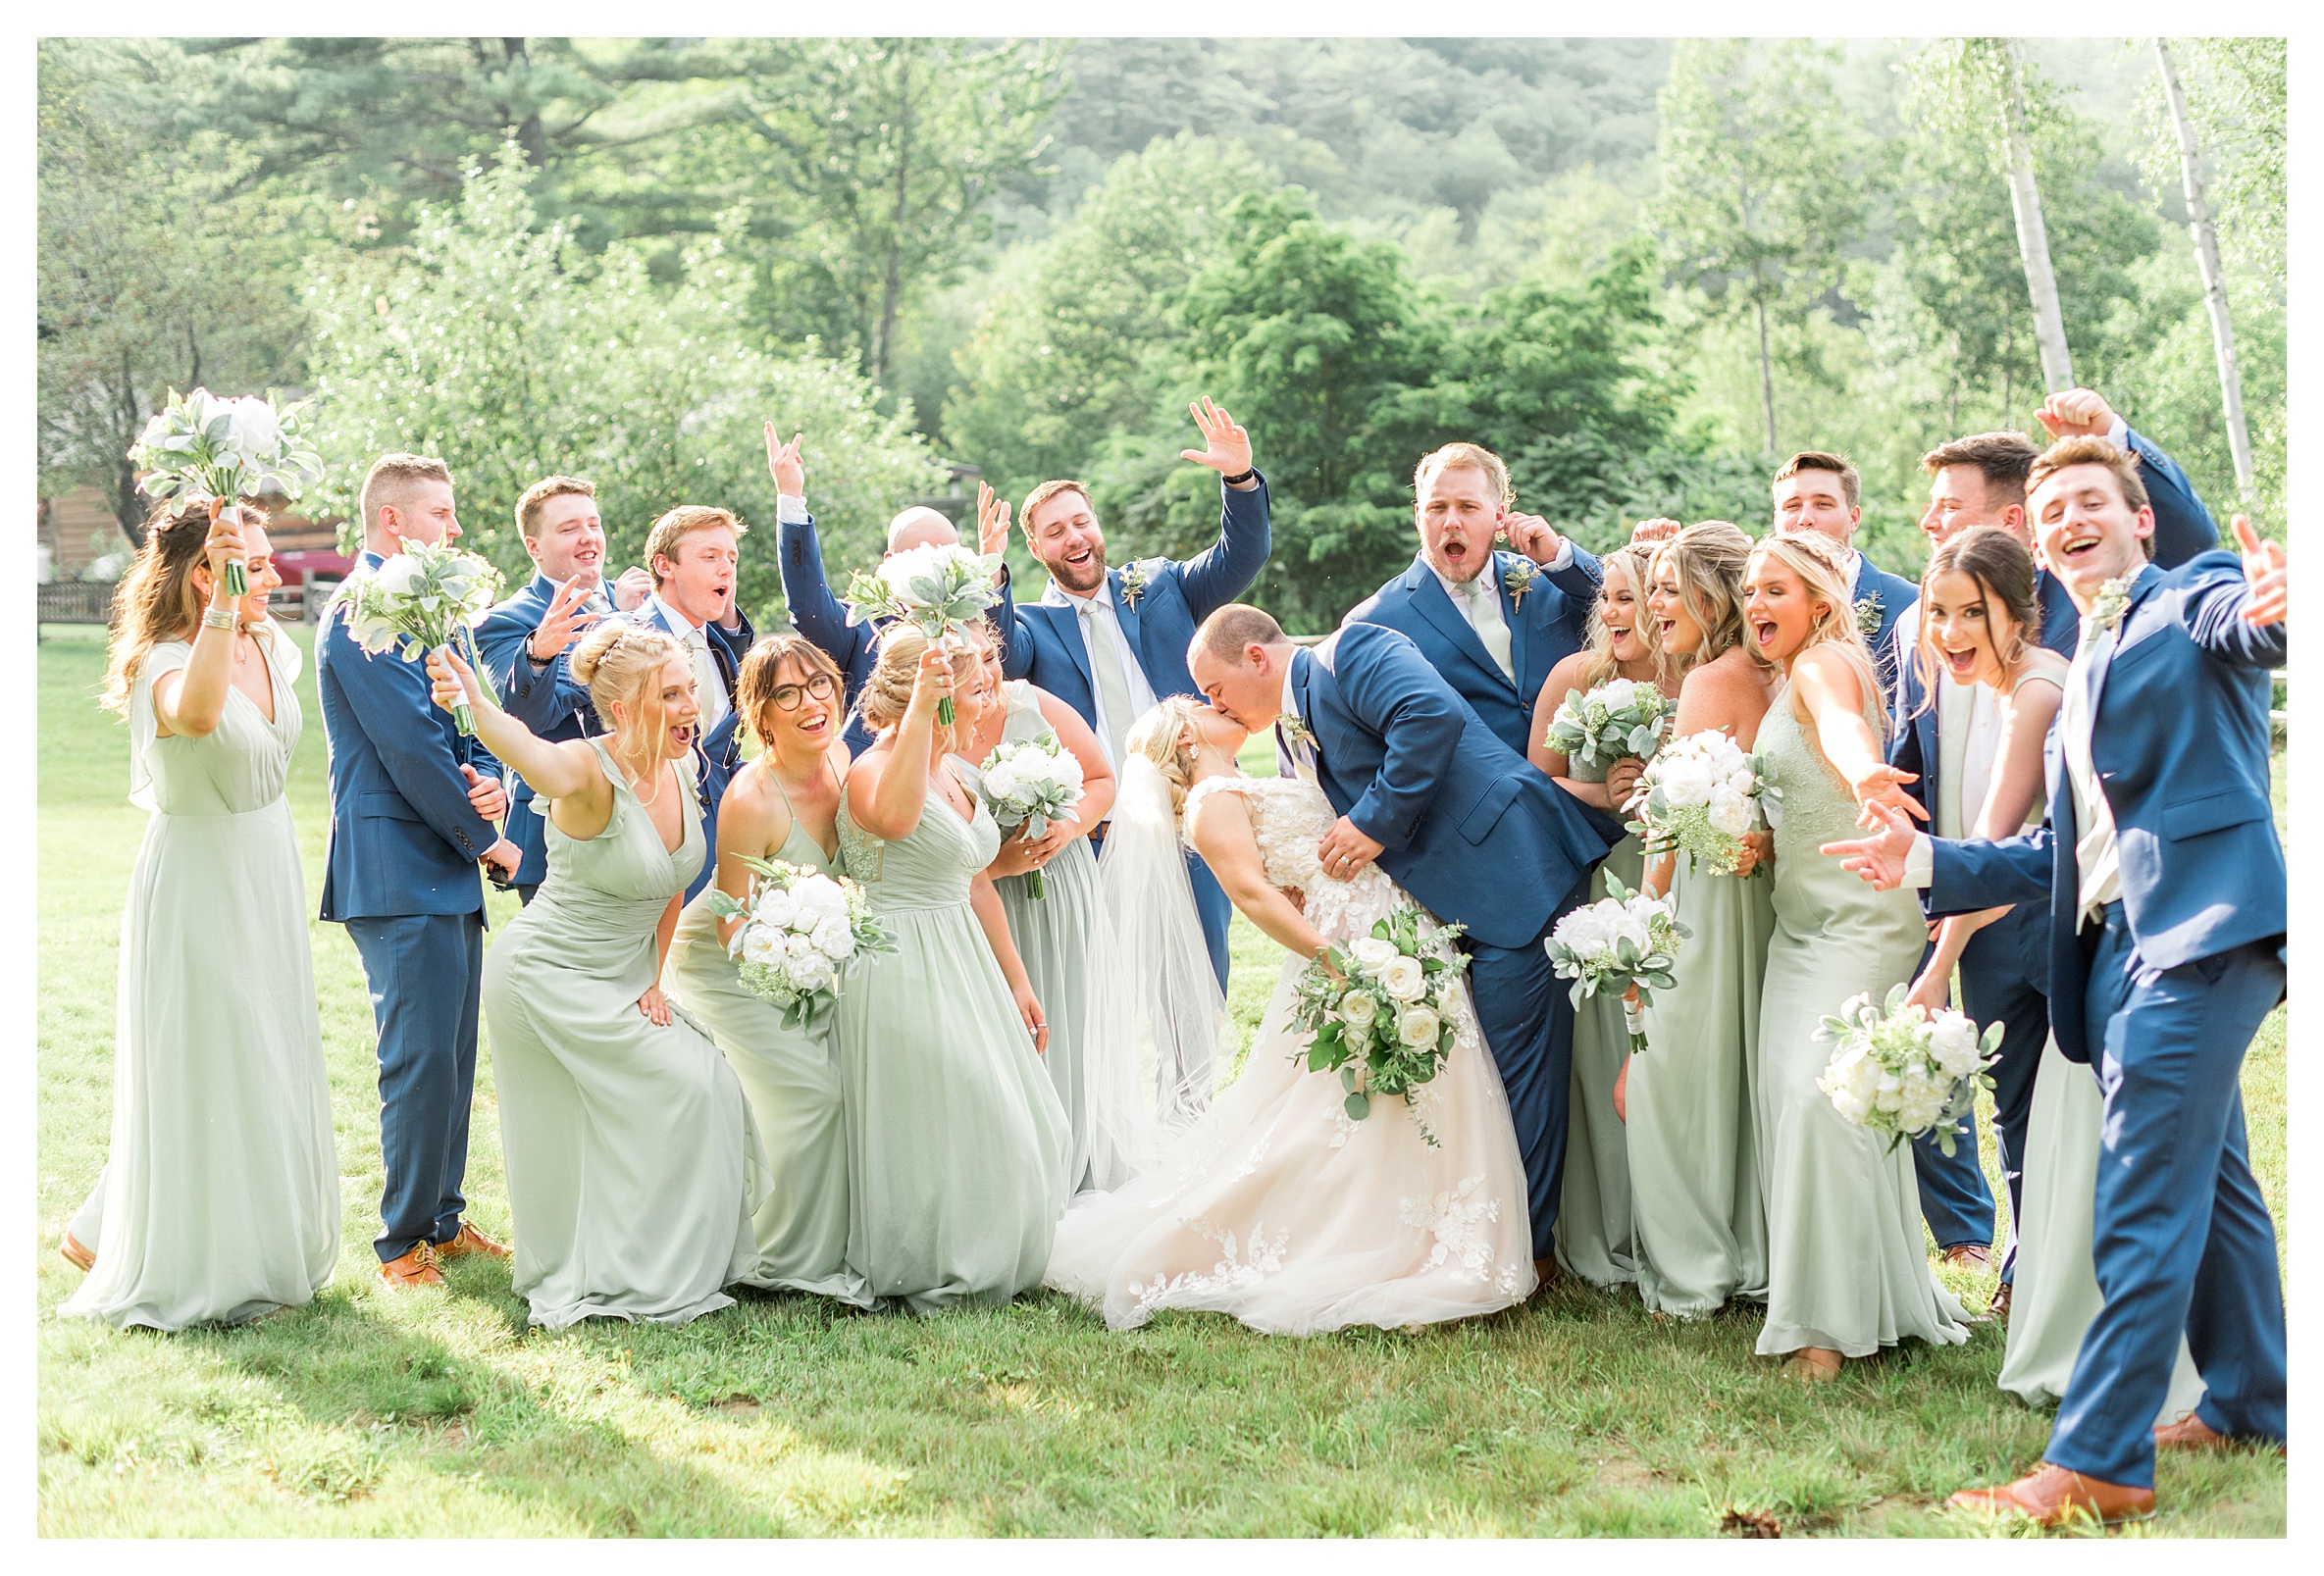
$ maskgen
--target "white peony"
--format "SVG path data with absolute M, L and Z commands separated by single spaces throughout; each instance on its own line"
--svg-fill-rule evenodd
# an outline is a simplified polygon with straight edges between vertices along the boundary
M 807 935 L 795 932 L 785 937 L 783 943 L 787 955 L 794 960 L 798 960 L 818 955 L 811 938 Z
M 1713 830 L 1729 836 L 1740 837 L 1751 829 L 1753 818 L 1751 801 L 1724 782 L 1712 789 L 1706 819 Z
M 810 953 L 807 957 L 791 959 L 786 966 L 786 977 L 795 989 L 804 993 L 828 989 L 834 982 L 836 974 L 831 962 L 820 954 Z
M 1963 1014 L 1947 1012 L 1940 1015 L 1932 1027 L 1930 1038 L 1930 1052 L 1937 1067 L 1949 1078 L 1957 1080 L 1977 1072 L 1981 1057 L 1977 1026 Z
M 1699 754 L 1691 751 L 1667 759 L 1660 781 L 1667 802 L 1677 809 L 1702 804 L 1710 797 L 1714 775 L 1709 761 Z
M 1618 947 L 1621 941 L 1627 941 L 1641 956 L 1651 949 L 1651 941 L 1647 925 L 1635 915 L 1618 910 L 1616 915 L 1610 917 L 1609 932 L 1609 942 Z
M 1428 1007 L 1416 1005 L 1405 1009 L 1397 1020 L 1397 1033 L 1401 1043 L 1414 1048 L 1427 1048 L 1435 1045 L 1441 1031 L 1441 1020 L 1437 1013 Z
M 845 916 L 826 917 L 816 924 L 811 935 L 811 941 L 817 951 L 829 958 L 836 960 L 851 957 L 854 950 L 854 941 L 851 924 Z
M 796 925 L 809 930 L 826 919 L 847 917 L 849 910 L 847 892 L 829 878 L 817 875 L 802 879 L 790 890 L 797 909 Z
M 1375 975 L 1387 994 L 1399 1002 L 1416 1002 L 1425 994 L 1425 974 L 1420 959 L 1400 954 L 1378 968 Z
M 1400 955 L 1399 950 L 1393 942 L 1374 937 L 1365 937 L 1351 943 L 1349 950 L 1357 965 L 1366 970 L 1375 972 Z
M 277 413 L 264 398 L 247 396 L 227 403 L 231 422 L 226 443 L 245 465 L 263 466 L 278 455 L 282 446 L 282 430 Z
M 1362 1028 L 1369 1025 L 1377 1015 L 1378 1005 L 1369 994 L 1362 991 L 1352 991 L 1343 997 L 1336 1010 L 1336 1015 L 1342 1023 L 1352 1028 Z
M 408 554 L 398 553 L 385 560 L 375 575 L 375 582 L 383 590 L 399 595 L 410 595 L 419 585 L 423 575 L 422 567 L 416 558 Z
M 1553 941 L 1584 958 L 1594 957 L 1606 949 L 1611 934 L 1604 902 L 1586 905 L 1572 912 L 1559 922 L 1553 933 Z
M 778 930 L 787 930 L 793 925 L 798 913 L 798 904 L 791 892 L 781 889 L 768 888 L 762 890 L 756 901 L 753 915 L 760 923 Z
M 775 963 L 782 954 L 781 941 L 777 934 L 761 926 L 753 926 L 747 929 L 743 948 L 743 958 L 751 964 L 768 965 Z
M 1737 795 L 1749 796 L 1758 788 L 1756 775 L 1747 765 L 1738 767 L 1728 773 L 1725 785 Z
M 1600 693 L 1604 705 L 1610 713 L 1622 711 L 1631 706 L 1635 700 L 1638 686 L 1634 682 L 1618 678 L 1605 685 Z

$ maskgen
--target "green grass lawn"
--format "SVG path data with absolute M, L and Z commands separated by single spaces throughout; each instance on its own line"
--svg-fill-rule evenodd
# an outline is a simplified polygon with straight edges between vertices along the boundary
M 776 1535 L 1717 1535 L 1732 1511 L 1771 1513 L 1786 1534 L 1958 1536 L 1982 1529 L 1934 1509 L 1952 1489 L 2009 1474 L 2039 1456 L 2048 1421 L 1995 1389 L 2000 1332 L 1982 1326 L 1968 1346 L 1852 1365 L 1839 1384 L 1805 1392 L 1751 1355 L 1758 1320 L 1745 1313 L 1686 1325 L 1650 1319 L 1631 1297 L 1568 1285 L 1505 1316 L 1412 1335 L 1360 1331 L 1303 1341 L 1263 1338 L 1217 1318 L 1174 1313 L 1122 1337 L 1056 1295 L 936 1319 L 849 1315 L 802 1296 L 755 1298 L 681 1330 L 597 1324 L 553 1337 L 530 1332 L 503 1266 L 461 1260 L 443 1291 L 390 1297 L 371 1273 L 380 1171 L 369 1012 L 354 951 L 337 926 L 312 926 L 342 1180 L 345 1241 L 337 1281 L 310 1307 L 232 1331 L 118 1334 L 53 1315 L 79 1279 L 52 1248 L 101 1165 L 108 1136 L 118 913 L 144 818 L 126 803 L 126 732 L 92 704 L 103 657 L 92 632 L 57 631 L 40 646 L 39 887 L 38 1529 L 45 1535 L 628 1534 Z M 2281 1536 L 2287 1527 L 2285 1466 L 2270 1455 L 2165 1460 L 2159 1517 L 2137 1534 Z M 2245 1070 L 2255 1162 L 2282 1226 L 2285 1170 L 2284 1032 L 2278 1013 Z M 509 1232 L 489 1057 L 481 1063 L 467 1194 L 481 1227 Z M 326 822 L 323 738 L 306 679 L 307 729 L 289 788 L 316 892 Z M 1238 920 L 1233 1009 L 1248 1028 L 1275 975 L 1266 944 Z M 1982 1299 L 1990 1278 L 1947 1277 Z

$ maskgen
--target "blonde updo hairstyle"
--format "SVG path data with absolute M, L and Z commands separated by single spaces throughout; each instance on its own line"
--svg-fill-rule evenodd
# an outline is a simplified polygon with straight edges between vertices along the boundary
M 1143 756 L 1154 764 L 1169 787 L 1174 814 L 1182 816 L 1185 801 L 1192 785 L 1196 751 L 1182 746 L 1179 739 L 1190 731 L 1200 737 L 1200 716 L 1208 708 L 1204 700 L 1177 694 L 1162 697 L 1129 728 L 1123 742 L 1127 753 Z
M 1819 643 L 1838 647 L 1856 668 L 1865 695 L 1875 701 L 1875 731 L 1885 741 L 1890 723 L 1885 707 L 1878 704 L 1883 692 L 1870 649 L 1858 625 L 1856 609 L 1847 596 L 1848 573 L 1838 545 L 1820 534 L 1804 534 L 1790 536 L 1771 535 L 1753 545 L 1751 558 L 1774 558 L 1797 575 L 1810 597 L 1826 602 L 1825 612 L 1816 616 L 1800 651 Z M 1753 648 L 1753 659 L 1765 662 Z
M 1676 663 L 1662 648 L 1656 623 L 1647 616 L 1645 606 L 1656 543 L 1628 543 L 1600 558 L 1602 580 L 1598 595 L 1601 601 L 1610 595 L 1611 579 L 1617 574 L 1625 576 L 1631 585 L 1636 609 L 1635 635 L 1651 654 L 1654 680 L 1660 685 L 1676 678 Z M 1581 687 L 1585 690 L 1603 686 L 1619 674 L 1620 663 L 1614 654 L 1612 636 L 1594 611 L 1589 623 Z
M 601 725 L 613 736 L 610 747 L 618 754 L 656 760 L 660 754 L 652 739 L 661 729 L 660 677 L 671 658 L 685 659 L 687 649 L 673 636 L 661 631 L 627 622 L 611 621 L 594 628 L 584 635 L 567 660 L 571 675 L 589 688 L 592 703 Z M 617 719 L 614 708 L 618 703 L 628 715 Z
M 1681 675 L 1720 656 L 1742 641 L 1744 632 L 1742 585 L 1752 544 L 1749 536 L 1733 524 L 1723 521 L 1705 521 L 1683 529 L 1677 535 L 1656 546 L 1646 574 L 1649 588 L 1656 569 L 1666 561 L 1674 568 L 1683 605 L 1704 634 L 1701 646 L 1693 653 L 1667 653 L 1673 671 Z
M 855 709 L 869 729 L 877 733 L 897 726 L 907 712 L 919 663 L 930 642 L 919 630 L 900 623 L 892 625 L 880 635 L 877 659 L 858 695 Z M 975 730 L 969 705 L 977 691 L 977 669 L 981 659 L 972 645 L 956 641 L 950 655 L 955 712 L 954 728 L 948 730 L 939 725 L 935 729 L 937 746 L 942 753 L 954 753 L 965 746 Z

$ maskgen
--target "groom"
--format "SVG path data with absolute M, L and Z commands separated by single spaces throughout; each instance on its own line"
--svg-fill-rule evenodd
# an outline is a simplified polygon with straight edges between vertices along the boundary
M 1313 650 L 1302 650 L 1262 609 L 1230 603 L 1206 619 L 1187 651 L 1190 674 L 1210 703 L 1252 733 L 1274 725 L 1286 773 L 1318 785 L 1340 817 L 1318 847 L 1325 873 L 1344 879 L 1372 861 L 1440 919 L 1464 925 L 1477 1017 L 1503 1079 L 1526 1174 L 1533 1254 L 1542 1280 L 1549 1278 L 1566 1141 L 1571 1048 L 1555 1040 L 1553 1004 L 1567 997 L 1542 944 L 1552 925 L 1608 850 L 1610 839 L 1575 801 L 1494 736 L 1406 635 L 1374 624 L 1349 623 Z
M 2051 446 L 2031 470 L 2028 499 L 2041 552 L 2083 612 L 2081 638 L 2048 742 L 2049 815 L 2043 829 L 2000 841 L 1932 839 L 1887 811 L 1871 838 L 1824 845 L 1876 887 L 1925 886 L 1932 916 L 2047 900 L 2051 1028 L 2063 1055 L 2090 1064 L 2105 1095 L 2092 1253 L 2103 1305 L 2087 1330 L 2042 1463 L 2014 1484 L 1954 1495 L 1961 1507 L 2059 1523 L 2081 1514 L 2109 1521 L 2152 1512 L 2155 1449 L 2212 1449 L 2234 1440 L 2281 1445 L 2287 1430 L 2286 1324 L 2272 1215 L 2250 1170 L 2239 1076 L 2250 1038 L 2286 991 L 2287 873 L 2270 804 L 2268 671 L 2286 660 L 2285 556 L 2235 520 L 2245 558 L 2209 552 L 2167 574 L 2150 563 L 2155 519 L 2135 459 L 2104 438 L 2073 437 Z M 2190 1418 L 2156 1427 L 2182 1333 L 2207 1391 Z

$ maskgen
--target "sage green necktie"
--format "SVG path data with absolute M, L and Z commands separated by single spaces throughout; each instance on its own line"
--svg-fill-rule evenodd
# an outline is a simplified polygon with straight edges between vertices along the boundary
M 1515 682 L 1511 634 L 1502 613 L 1497 592 L 1492 583 L 1493 571 L 1489 566 L 1468 585 L 1472 623 L 1486 650 L 1506 676 Z
M 1081 629 L 1096 682 L 1104 736 L 1109 743 L 1111 763 L 1118 769 L 1124 757 L 1126 734 L 1132 721 L 1132 700 L 1112 628 L 1097 616 L 1095 597 L 1080 602 Z

